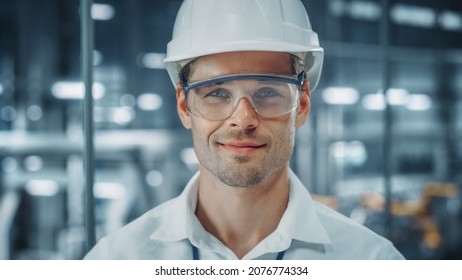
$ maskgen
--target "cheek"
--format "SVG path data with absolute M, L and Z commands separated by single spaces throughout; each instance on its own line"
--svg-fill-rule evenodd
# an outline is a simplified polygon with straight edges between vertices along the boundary
M 289 148 L 292 149 L 294 145 L 295 139 L 295 134 L 297 122 L 297 117 L 294 113 L 290 118 L 288 122 L 286 123 L 285 130 L 282 137 L 284 137 L 284 138 L 286 142 L 284 145 Z
M 296 115 L 292 114 L 285 118 L 275 123 L 274 122 L 275 126 L 269 128 L 269 131 L 272 131 L 273 137 L 276 142 L 276 149 L 286 150 L 289 148 L 293 147 L 295 139 L 295 135 Z
M 203 120 L 192 116 L 191 121 L 191 127 L 194 144 L 196 147 L 199 146 L 207 146 L 210 141 L 210 138 L 213 134 L 219 127 L 219 125 L 214 122 Z
M 203 145 L 202 143 L 204 142 L 204 138 L 206 138 L 206 136 L 207 132 L 202 130 L 201 131 L 201 127 L 197 125 L 193 120 L 191 123 L 191 128 L 194 145 L 195 146 L 200 145 L 198 144 Z

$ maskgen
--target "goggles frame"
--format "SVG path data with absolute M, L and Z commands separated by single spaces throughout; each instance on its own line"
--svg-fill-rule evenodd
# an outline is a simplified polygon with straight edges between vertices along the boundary
M 206 85 L 220 83 L 229 81 L 240 80 L 253 79 L 263 81 L 268 81 L 283 82 L 297 85 L 300 89 L 306 79 L 306 75 L 305 71 L 301 71 L 298 75 L 294 76 L 289 76 L 269 74 L 235 74 L 216 77 L 200 81 L 193 82 L 189 84 L 185 77 L 180 77 L 181 86 L 183 91 L 188 94 L 190 90 Z
M 240 74 L 235 74 L 216 77 L 200 81 L 193 82 L 189 84 L 185 77 L 180 77 L 181 86 L 185 94 L 186 99 L 188 99 L 189 90 L 190 91 L 200 87 L 210 85 L 222 83 L 230 81 L 243 80 L 247 80 L 251 79 L 261 81 L 271 81 L 296 85 L 298 90 L 301 89 L 306 79 L 306 75 L 305 71 L 302 71 L 298 74 L 293 76 L 289 76 L 270 74 L 246 74 L 248 73 Z M 235 108 L 231 111 L 230 115 L 221 119 L 211 119 L 204 117 L 202 113 L 198 112 L 196 113 L 191 111 L 189 103 L 187 107 L 189 112 L 198 117 L 209 120 L 213 121 L 217 121 L 227 119 L 231 115 Z M 259 111 L 255 107 L 252 100 L 252 102 L 250 102 L 252 107 L 257 114 L 261 115 Z M 293 110 L 299 106 L 297 105 L 286 113 L 293 111 Z M 242 98 L 246 97 L 241 97 L 236 101 L 235 106 Z M 275 115 L 273 118 L 280 115 Z

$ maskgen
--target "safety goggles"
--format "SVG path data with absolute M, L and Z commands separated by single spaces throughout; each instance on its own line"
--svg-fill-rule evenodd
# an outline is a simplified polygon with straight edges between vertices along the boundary
M 299 92 L 306 76 L 304 71 L 295 76 L 286 76 L 266 74 L 239 74 L 217 77 L 206 80 L 188 83 L 187 79 L 181 78 L 181 84 L 187 98 L 187 107 L 189 112 L 194 115 L 204 119 L 213 121 L 224 120 L 231 116 L 239 103 L 245 97 L 256 113 L 263 117 L 274 117 L 281 116 L 290 112 L 297 108 L 299 104 Z

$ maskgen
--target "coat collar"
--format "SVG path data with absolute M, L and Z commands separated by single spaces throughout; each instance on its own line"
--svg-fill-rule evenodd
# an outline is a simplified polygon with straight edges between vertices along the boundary
M 199 171 L 191 179 L 186 186 L 183 192 L 177 197 L 159 207 L 154 214 L 161 219 L 161 225 L 149 236 L 154 240 L 171 242 L 189 239 L 192 244 L 201 248 L 205 244 L 216 243 L 217 239 L 205 230 L 195 215 L 195 211 L 197 203 Z M 327 244 L 332 243 L 325 228 L 319 219 L 314 202 L 309 193 L 301 182 L 293 172 L 289 169 L 290 187 L 291 187 L 288 206 L 280 222 L 278 227 L 273 234 L 286 241 L 282 246 L 287 247 L 290 245 L 290 240 L 295 239 L 303 242 L 321 244 Z

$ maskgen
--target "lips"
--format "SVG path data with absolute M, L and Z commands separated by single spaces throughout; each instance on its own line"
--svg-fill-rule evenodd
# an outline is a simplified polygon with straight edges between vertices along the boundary
M 249 154 L 257 151 L 266 146 L 266 144 L 262 144 L 253 142 L 229 142 L 227 143 L 220 143 L 221 146 L 225 148 L 225 149 L 235 153 L 244 154 Z

